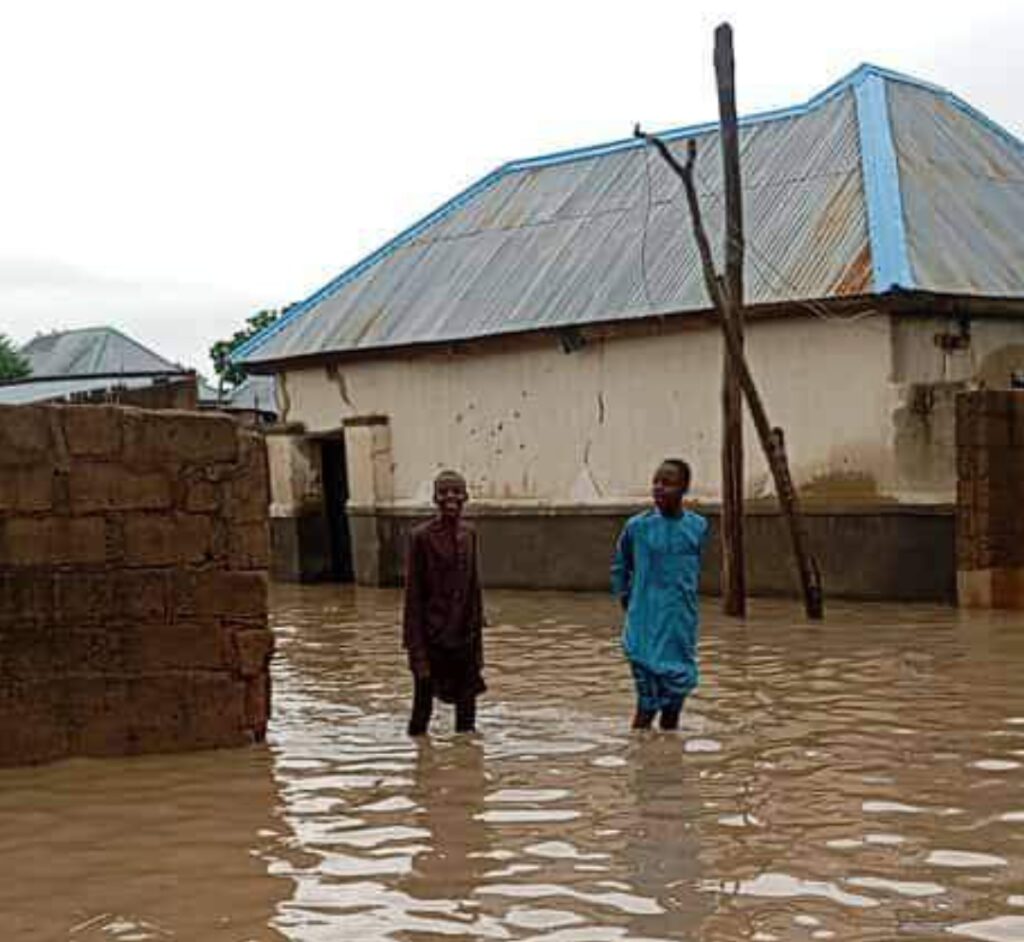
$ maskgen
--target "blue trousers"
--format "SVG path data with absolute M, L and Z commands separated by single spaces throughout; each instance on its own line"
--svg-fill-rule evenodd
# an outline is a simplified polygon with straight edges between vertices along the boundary
M 630 665 L 636 690 L 638 709 L 646 713 L 656 713 L 662 711 L 680 711 L 688 691 L 677 682 L 673 677 L 657 674 L 632 661 Z

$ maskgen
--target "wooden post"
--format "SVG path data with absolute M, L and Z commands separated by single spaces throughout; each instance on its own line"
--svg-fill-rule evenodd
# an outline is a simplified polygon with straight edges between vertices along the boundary
M 776 491 L 787 525 L 797 565 L 807 617 L 819 620 L 823 615 L 823 595 L 819 569 L 815 560 L 808 554 L 805 533 L 799 511 L 797 495 L 789 472 L 782 430 L 771 426 L 765 409 L 745 359 L 741 339 L 732 320 L 726 316 L 727 308 L 725 282 L 715 272 L 710 245 L 704 228 L 692 171 L 696 157 L 696 142 L 692 139 L 687 142 L 687 161 L 685 166 L 680 165 L 664 142 L 656 137 L 643 134 L 637 127 L 635 134 L 653 144 L 663 158 L 682 180 L 690 212 L 694 237 L 697 244 L 707 291 L 722 326 L 727 350 L 749 410 L 776 487 Z
M 721 574 L 723 610 L 729 616 L 744 617 L 746 613 L 746 580 L 743 501 L 744 463 L 741 389 L 728 349 L 723 347 L 721 472 L 722 476 L 722 555 Z M 725 22 L 716 29 L 714 58 L 719 104 L 725 202 L 725 284 L 723 318 L 731 320 L 742 351 L 743 341 L 743 260 L 744 252 L 738 122 L 735 95 L 735 74 L 731 26 Z

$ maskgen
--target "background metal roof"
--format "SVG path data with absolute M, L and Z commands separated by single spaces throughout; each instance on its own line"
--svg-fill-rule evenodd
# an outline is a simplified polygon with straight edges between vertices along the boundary
M 21 352 L 29 361 L 33 376 L 40 377 L 92 374 L 107 375 L 136 372 L 184 372 L 183 368 L 167 360 L 111 327 L 97 327 L 73 330 L 36 336 L 23 347 Z
M 241 348 L 235 357 L 253 366 L 311 354 L 384 348 L 705 309 L 709 308 L 680 185 L 662 161 L 637 140 L 624 141 L 511 163 L 498 169 L 329 283 Z M 1024 175 L 1021 144 L 942 89 L 865 65 L 801 106 L 740 119 L 746 239 L 746 300 L 751 303 L 830 298 L 885 291 L 894 286 L 1024 296 L 1023 242 L 1010 223 L 1024 226 L 1020 181 Z M 722 239 L 721 163 L 716 123 L 661 133 L 680 158 L 690 137 L 698 143 L 697 169 L 706 226 L 717 253 Z M 979 169 L 998 159 L 1000 169 L 986 174 Z M 1014 199 L 1000 201 L 1000 191 L 1014 190 Z M 947 225 L 935 228 L 937 213 Z
M 50 379 L 32 380 L 0 385 L 0 405 L 19 405 L 36 402 L 45 402 L 63 400 L 84 394 L 120 388 L 127 389 L 140 389 L 153 385 L 153 378 L 139 377 L 114 377 L 101 375 L 92 378 L 86 377 L 71 379 L 54 378 Z
M 276 414 L 278 410 L 276 399 L 275 382 L 273 376 L 263 375 L 254 375 L 248 377 L 238 386 L 229 392 L 225 397 L 225 404 L 229 409 L 246 410 Z
M 152 385 L 162 379 L 191 376 L 191 372 L 167 360 L 112 327 L 96 327 L 38 335 L 20 350 L 28 360 L 33 373 L 24 379 L 0 384 L 0 404 L 16 405 L 26 403 L 58 400 L 107 389 L 137 389 Z

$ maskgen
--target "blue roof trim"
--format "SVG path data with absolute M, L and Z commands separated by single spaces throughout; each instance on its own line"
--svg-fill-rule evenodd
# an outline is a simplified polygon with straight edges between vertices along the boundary
M 1017 148 L 1024 150 L 1024 145 L 1014 135 L 943 88 L 921 80 L 869 64 L 863 64 L 802 104 L 740 117 L 740 127 L 799 117 L 852 89 L 857 96 L 865 187 L 868 196 L 876 290 L 886 290 L 893 282 L 907 288 L 913 286 L 907 261 L 899 186 L 884 90 L 884 81 L 904 83 L 936 93 Z M 634 137 L 602 144 L 510 161 L 480 179 L 296 305 L 274 323 L 239 347 L 232 355 L 233 362 L 242 362 L 287 326 L 371 268 L 509 174 L 590 159 L 641 148 L 645 145 Z M 671 129 L 657 135 L 670 142 L 717 130 L 717 120 Z M 875 233 L 875 223 L 884 229 L 885 213 L 891 213 L 894 205 L 900 207 L 896 234 Z M 886 174 L 884 181 L 873 181 L 876 171 Z M 870 170 L 867 154 L 873 154 Z M 876 202 L 871 210 L 872 191 Z M 861 92 L 866 87 L 876 91 Z
M 895 287 L 914 288 L 908 253 L 898 167 L 888 111 L 886 83 L 881 75 L 871 74 L 855 87 L 861 158 L 873 271 L 873 287 L 876 292 L 883 293 Z

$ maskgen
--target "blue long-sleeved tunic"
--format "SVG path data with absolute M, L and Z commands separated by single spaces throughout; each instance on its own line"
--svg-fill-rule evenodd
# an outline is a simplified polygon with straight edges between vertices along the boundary
M 665 516 L 653 509 L 630 518 L 620 535 L 612 568 L 612 590 L 618 597 L 629 600 L 621 642 L 625 653 L 632 664 L 652 673 L 677 696 L 686 696 L 698 683 L 697 645 L 699 623 L 697 594 L 702 550 L 708 534 L 707 519 L 687 510 L 677 517 Z

